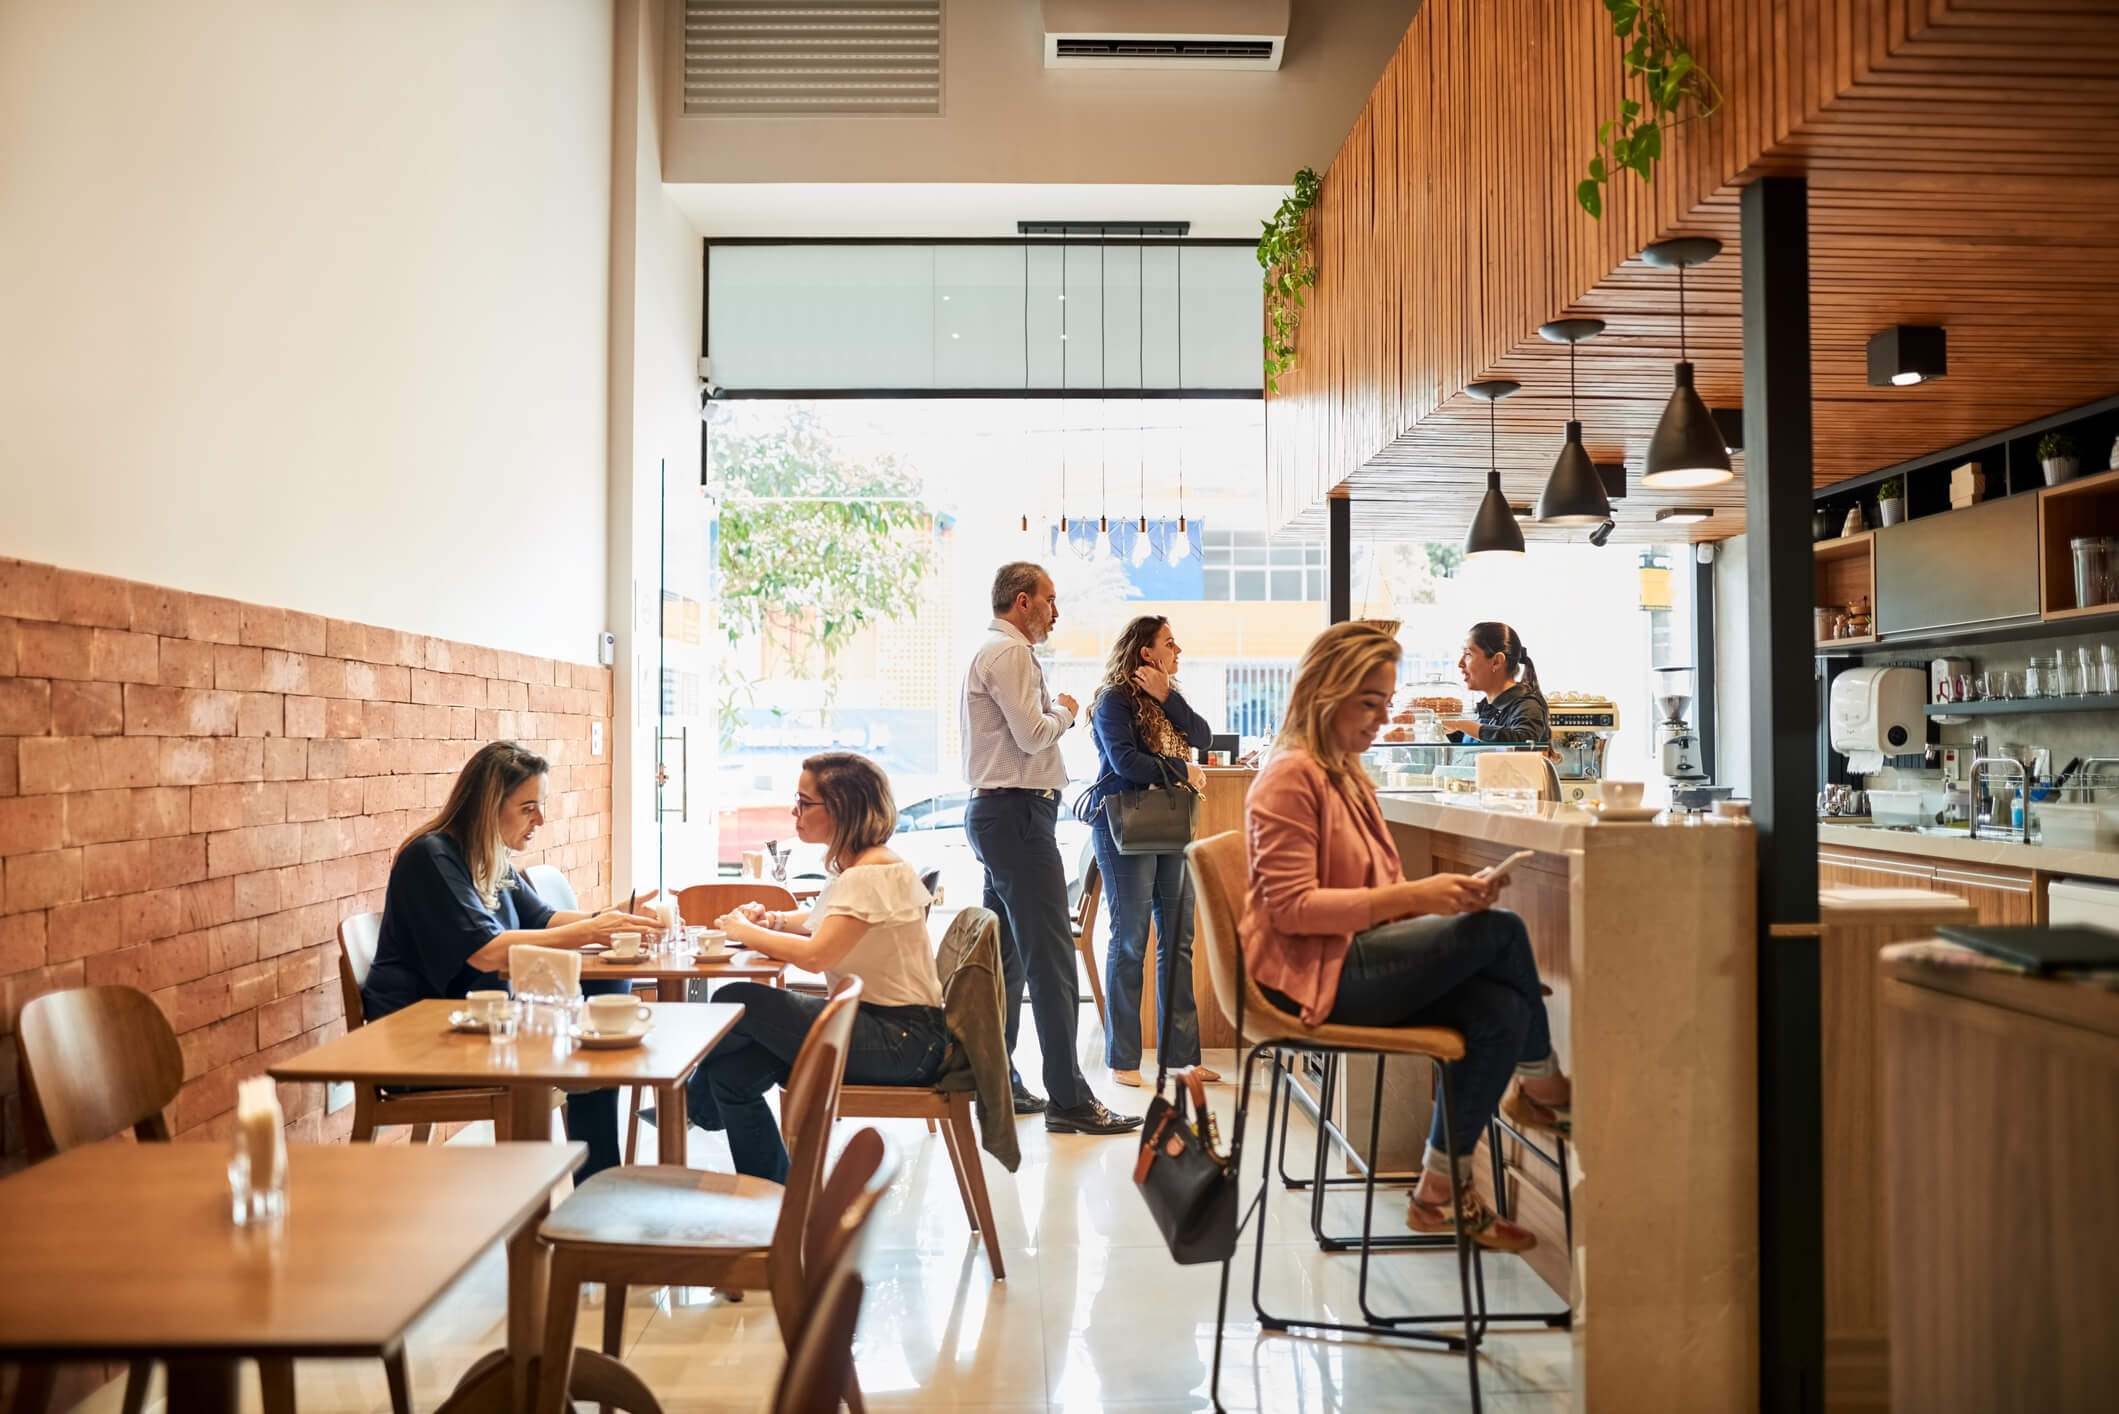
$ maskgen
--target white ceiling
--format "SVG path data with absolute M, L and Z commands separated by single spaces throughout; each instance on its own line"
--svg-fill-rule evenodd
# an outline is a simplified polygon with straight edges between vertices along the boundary
M 1255 237 L 1285 193 L 1280 187 L 1088 184 L 859 183 L 671 184 L 664 190 L 702 236 L 900 236 L 905 237 L 1016 236 L 1018 220 L 1141 221 L 1190 220 L 1192 237 Z

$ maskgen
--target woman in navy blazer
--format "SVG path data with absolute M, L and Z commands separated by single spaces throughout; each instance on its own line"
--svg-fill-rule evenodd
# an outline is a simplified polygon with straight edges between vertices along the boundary
M 1181 651 L 1165 617 L 1143 615 L 1129 623 L 1113 648 L 1092 707 L 1092 730 L 1100 758 L 1099 779 L 1084 797 L 1080 813 L 1092 823 L 1092 843 L 1104 885 L 1111 940 L 1105 963 L 1107 1061 L 1118 1084 L 1141 1085 L 1140 995 L 1150 914 L 1158 936 L 1158 1009 L 1168 1019 L 1166 1068 L 1194 1067 L 1204 1080 L 1220 1078 L 1200 1065 L 1199 1025 L 1192 985 L 1193 894 L 1182 852 L 1121 856 L 1103 810 L 1104 799 L 1122 790 L 1178 784 L 1202 788 L 1205 776 L 1187 748 L 1207 749 L 1213 736 L 1210 724 L 1187 704 L 1173 683 Z

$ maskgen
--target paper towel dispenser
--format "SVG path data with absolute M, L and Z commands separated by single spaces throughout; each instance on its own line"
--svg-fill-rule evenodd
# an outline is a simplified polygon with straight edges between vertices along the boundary
M 1926 729 L 1923 709 L 1927 702 L 1927 677 L 1921 670 L 1898 667 L 1866 667 L 1847 670 L 1833 680 L 1829 706 L 1830 745 L 1841 754 L 1876 753 L 1886 756 L 1908 754 L 1926 749 Z

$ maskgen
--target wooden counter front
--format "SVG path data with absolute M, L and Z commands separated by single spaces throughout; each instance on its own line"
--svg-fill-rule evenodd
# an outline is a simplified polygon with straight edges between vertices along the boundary
M 1601 824 L 1579 810 L 1549 805 L 1530 815 L 1509 815 L 1430 797 L 1386 795 L 1382 801 L 1408 875 L 1476 870 L 1522 848 L 1537 854 L 1514 874 L 1503 903 L 1524 917 L 1543 979 L 1556 1049 L 1574 1079 L 1573 1253 L 1566 1250 L 1553 1174 L 1536 1159 L 1504 1151 L 1515 1212 L 1541 1239 L 1530 1264 L 1574 1305 L 1576 1410 L 1755 1409 L 1759 1396 L 1756 835 L 1750 824 L 1681 816 L 1647 824 Z M 1403 1107 L 1414 1084 L 1408 1071 L 1395 1099 L 1387 1080 L 1386 1106 Z
M 1244 803 L 1258 772 L 1252 768 L 1204 768 L 1206 784 L 1195 825 L 1194 838 L 1204 838 L 1229 830 L 1244 830 Z M 1200 931 L 1195 908 L 1192 980 L 1203 1049 L 1228 1049 L 1237 1045 L 1233 1025 L 1216 1001 L 1206 956 L 1198 944 Z M 1141 1035 L 1144 1047 L 1151 1050 L 1156 1046 L 1158 1015 L 1153 980 L 1156 976 L 1158 941 L 1151 924 L 1144 962 L 1141 1007 Z M 1105 907 L 1108 914 L 1109 894 L 1106 890 Z M 1106 955 L 1099 949 L 1099 966 Z M 1108 934 L 1099 941 L 1108 946 Z

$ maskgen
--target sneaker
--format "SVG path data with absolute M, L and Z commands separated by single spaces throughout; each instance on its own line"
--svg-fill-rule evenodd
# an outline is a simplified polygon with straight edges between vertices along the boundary
M 1140 1088 L 1143 1082 L 1140 1071 L 1135 1070 L 1115 1070 L 1111 1072 L 1114 1083 L 1132 1088 Z
M 1141 1117 L 1119 1114 L 1108 1110 L 1101 1102 L 1092 1098 L 1077 1105 L 1065 1108 L 1055 1107 L 1048 1108 L 1045 1115 L 1045 1127 L 1049 1132 L 1097 1135 L 1110 1135 L 1129 1132 L 1142 1124 Z
M 1047 1100 L 1030 1092 L 1020 1079 L 1012 1081 L 1013 1112 L 1019 1116 L 1044 1112 L 1049 1108 Z
M 1472 1240 L 1481 1247 L 1498 1252 L 1521 1253 L 1537 1246 L 1535 1234 L 1498 1216 L 1475 1191 L 1467 1190 L 1463 1195 L 1463 1207 Z M 1431 1204 L 1419 1200 L 1416 1189 L 1409 1197 L 1407 1224 L 1413 1231 L 1430 1235 L 1454 1235 L 1455 1228 L 1451 1203 Z

